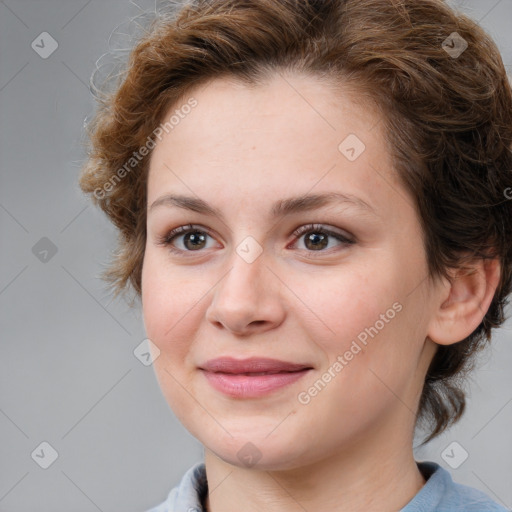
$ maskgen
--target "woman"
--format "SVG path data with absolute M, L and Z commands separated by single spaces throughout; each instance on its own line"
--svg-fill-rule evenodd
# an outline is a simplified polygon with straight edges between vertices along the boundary
M 416 427 L 427 429 L 426 443 L 459 419 L 465 408 L 464 394 L 457 380 L 503 319 L 503 308 L 511 287 L 512 207 L 504 193 L 512 178 L 512 93 L 498 49 L 482 29 L 438 0 L 219 0 L 189 2 L 161 15 L 132 51 L 126 72 L 114 93 L 105 95 L 89 130 L 92 146 L 79 183 L 121 231 L 120 248 L 106 276 L 118 293 L 130 284 L 141 299 L 145 325 L 160 386 L 175 415 L 205 447 L 205 461 L 192 467 L 156 511 L 403 511 L 506 510 L 481 491 L 454 483 L 446 470 L 432 462 L 415 462 L 412 443 Z

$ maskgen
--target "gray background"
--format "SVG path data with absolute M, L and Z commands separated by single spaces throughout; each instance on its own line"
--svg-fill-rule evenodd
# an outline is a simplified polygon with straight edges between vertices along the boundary
M 203 457 L 202 447 L 181 425 L 165 403 L 151 367 L 142 365 L 132 352 L 145 337 L 140 308 L 130 309 L 124 300 L 113 301 L 99 275 L 115 245 L 116 232 L 100 211 L 96 210 L 80 192 L 76 181 L 83 158 L 83 120 L 92 114 L 95 105 L 87 84 L 98 59 L 109 50 L 109 37 L 116 31 L 110 47 L 123 48 L 124 23 L 141 12 L 138 6 L 127 0 L 4 0 L 0 2 L 0 221 L 1 231 L 0 274 L 0 512 L 121 511 L 140 512 L 162 501 L 188 468 Z M 485 353 L 471 381 L 469 407 L 460 423 L 424 449 L 416 449 L 417 458 L 437 461 L 449 470 L 456 481 L 481 489 L 510 509 L 512 505 L 512 334 L 510 321 L 497 333 L 492 348 Z M 509 70 L 512 63 L 512 0 L 476 0 L 457 3 L 495 37 Z M 44 60 L 30 45 L 45 30 L 59 43 L 56 51 Z M 447 451 L 458 460 L 465 449 L 470 456 L 458 469 L 452 469 L 440 455 L 454 441 L 460 444 Z M 37 448 L 44 440 L 58 452 L 58 459 L 46 470 L 37 465 L 50 457 L 48 449 Z M 144 9 L 151 7 L 151 2 L 136 2 Z

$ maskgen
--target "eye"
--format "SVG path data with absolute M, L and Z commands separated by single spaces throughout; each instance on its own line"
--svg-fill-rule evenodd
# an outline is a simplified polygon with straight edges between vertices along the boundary
M 157 240 L 157 244 L 162 245 L 169 248 L 170 251 L 179 254 L 186 252 L 196 252 L 206 248 L 210 248 L 207 243 L 207 238 L 213 238 L 208 229 L 192 225 L 187 225 L 185 226 L 181 226 L 172 230 L 159 239 Z M 177 243 L 181 238 L 181 243 Z M 176 245 L 181 245 L 181 247 L 176 247 Z
M 208 238 L 213 239 L 213 235 L 209 229 L 198 226 L 191 225 L 181 226 L 172 230 L 157 240 L 157 244 L 167 247 L 170 251 L 178 255 L 184 255 L 184 253 L 199 252 L 203 249 L 207 249 L 213 246 L 208 244 Z M 338 246 L 347 246 L 355 243 L 355 241 L 347 235 L 325 228 L 323 225 L 315 224 L 302 226 L 293 232 L 293 236 L 300 239 L 303 235 L 307 235 L 304 239 L 305 251 L 321 253 L 329 252 L 323 249 L 332 249 L 332 244 L 330 244 L 330 238 L 338 242 Z
M 296 230 L 293 234 L 295 237 L 300 238 L 304 235 L 306 235 L 304 239 L 305 250 L 312 252 L 328 252 L 323 249 L 330 248 L 329 238 L 339 241 L 338 246 L 344 246 L 356 243 L 353 239 L 344 234 L 327 229 L 324 226 L 317 224 L 308 225 L 302 226 Z

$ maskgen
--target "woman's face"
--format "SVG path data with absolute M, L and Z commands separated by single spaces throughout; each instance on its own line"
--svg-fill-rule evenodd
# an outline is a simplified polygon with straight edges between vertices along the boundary
M 398 182 L 384 140 L 382 120 L 366 101 L 354 103 L 349 94 L 336 93 L 313 78 L 298 75 L 276 76 L 265 85 L 250 87 L 222 78 L 193 91 L 197 106 L 183 109 L 179 121 L 158 141 L 151 158 L 148 186 L 147 240 L 142 277 L 143 314 L 147 336 L 161 351 L 153 364 L 164 395 L 179 420 L 204 446 L 229 463 L 241 466 L 257 462 L 262 469 L 294 468 L 386 439 L 385 448 L 380 442 L 378 451 L 392 450 L 412 436 L 416 407 L 434 344 L 425 342 L 440 296 L 428 277 L 420 224 L 410 196 Z M 220 357 L 277 359 L 310 368 L 299 373 L 268 376 L 214 375 L 203 370 L 207 362 Z M 331 195 L 324 200 L 294 202 L 294 198 Z M 191 225 L 193 229 L 173 235 L 171 230 Z M 189 201 L 179 200 L 165 196 L 188 196 Z M 174 105 L 166 119 L 181 107 Z

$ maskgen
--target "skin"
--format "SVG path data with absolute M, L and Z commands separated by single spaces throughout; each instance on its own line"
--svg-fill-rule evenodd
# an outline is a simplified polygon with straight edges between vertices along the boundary
M 217 79 L 191 92 L 199 105 L 158 142 L 151 156 L 147 193 L 148 206 L 147 237 L 142 277 L 142 303 L 146 333 L 161 352 L 153 364 L 164 396 L 181 423 L 203 444 L 210 494 L 204 505 L 210 512 L 323 510 L 327 511 L 400 510 L 426 483 L 414 460 L 412 445 L 417 406 L 428 365 L 439 343 L 451 344 L 473 332 L 488 307 L 500 273 L 497 264 L 479 265 L 471 276 L 455 276 L 452 281 L 429 279 L 421 229 L 412 199 L 399 182 L 384 140 L 382 115 L 351 91 L 336 91 L 313 77 L 275 74 L 263 84 L 251 88 L 232 79 Z M 314 369 L 299 381 L 263 397 L 249 399 L 231 398 L 213 389 L 197 367 L 206 360 L 228 355 L 238 358 L 258 356 L 310 364 Z M 298 394 L 308 390 L 365 329 L 373 325 L 397 302 L 402 308 L 307 405 L 299 402 Z M 364 209 L 347 201 L 274 219 L 269 214 L 275 201 L 306 194 L 334 192 L 359 198 L 370 206 Z M 222 212 L 224 219 L 165 204 L 150 208 L 156 200 L 169 193 L 199 197 Z M 330 235 L 328 247 L 317 249 L 305 239 L 315 228 L 294 237 L 296 228 L 317 223 L 354 241 L 350 245 Z M 173 228 L 193 224 L 207 238 L 198 249 L 181 233 L 167 246 L 160 242 Z M 355 161 L 349 161 L 337 147 L 350 134 L 356 134 L 367 148 Z M 250 235 L 263 251 L 251 264 L 237 254 L 236 248 Z M 249 442 L 256 446 L 261 459 L 249 468 L 236 455 Z

